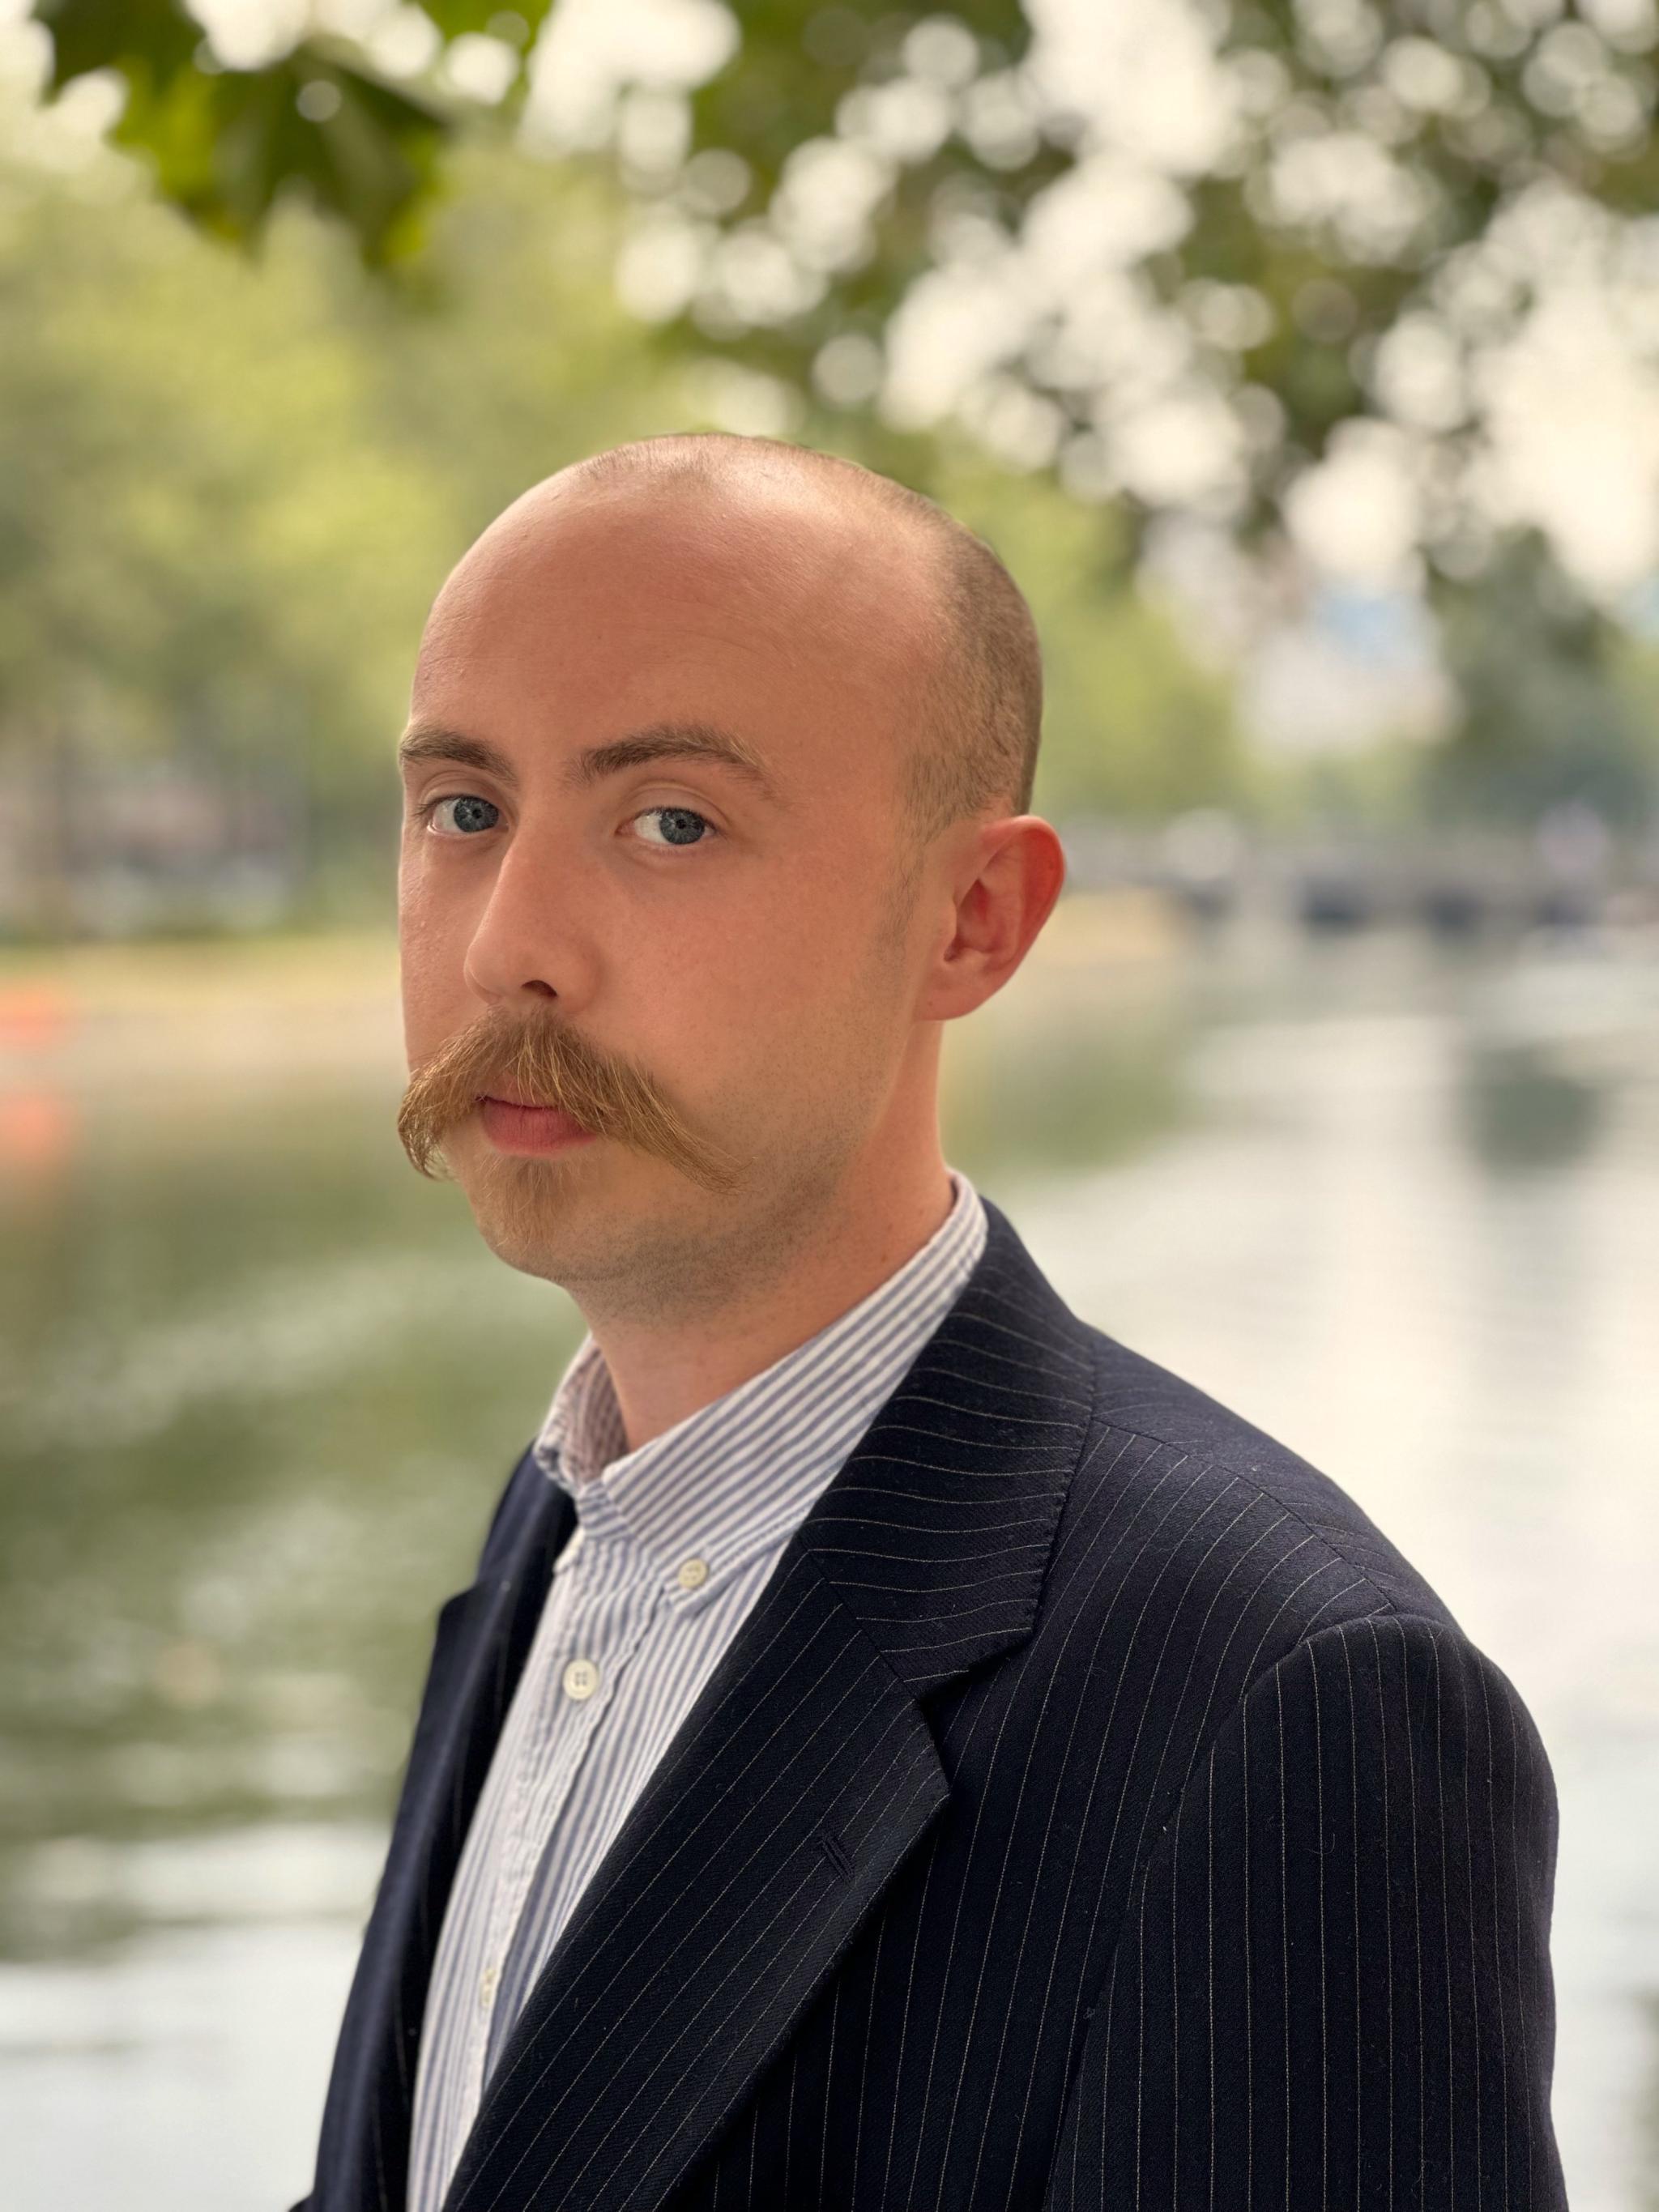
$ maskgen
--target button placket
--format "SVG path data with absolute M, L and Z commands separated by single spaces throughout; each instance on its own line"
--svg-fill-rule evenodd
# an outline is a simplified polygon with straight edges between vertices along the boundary
M 511 1759 L 501 1854 L 485 1917 L 485 1957 L 493 1963 L 494 1979 L 488 2001 L 475 2012 L 481 2081 L 487 2057 L 489 2021 L 504 1961 L 535 1877 L 545 1820 L 546 1790 L 539 1792 L 528 1784 L 524 1769 L 528 1742 L 541 1723 L 533 1716 L 550 1705 L 557 1711 L 564 1702 L 548 1698 L 554 1651 L 569 1632 L 566 1620 L 574 1604 L 573 1585 L 567 1583 L 556 1597 L 550 1589 L 520 1690 L 543 1685 L 521 1711 L 521 1698 L 515 1698 L 507 1720 L 513 1740 L 497 1747 Z M 556 1806 L 562 1802 L 573 1764 L 580 1755 L 580 1742 L 556 1759 L 548 1780 Z
M 502 1961 L 504 1972 L 520 1921 L 536 1888 L 538 1870 L 563 1815 L 589 1745 L 603 1717 L 599 1690 L 613 1691 L 617 1676 L 632 1656 L 647 1625 L 649 1607 L 638 1603 L 638 1592 L 617 1591 L 599 1611 L 572 1615 L 569 1606 L 563 1609 L 539 1668 L 543 1688 L 537 1703 L 543 1717 L 534 1725 L 551 1727 L 561 1738 L 560 1748 L 537 1787 L 515 1786 L 512 1793 L 501 1878 L 495 1885 L 488 1922 L 487 1955 Z M 604 1650 L 602 1660 L 577 1654 L 559 1665 L 553 1653 L 574 1639 Z

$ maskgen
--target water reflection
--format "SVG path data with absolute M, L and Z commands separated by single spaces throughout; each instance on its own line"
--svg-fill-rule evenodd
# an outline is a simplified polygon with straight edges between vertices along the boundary
M 389 951 L 349 1007 L 146 1014 L 15 1054 L 0 1086 L 0 1289 L 15 1366 L 0 1382 L 0 2124 L 16 2148 L 15 2212 L 118 2192 L 132 2212 L 252 2212 L 304 2187 L 327 2059 L 438 1601 L 466 1579 L 487 1512 L 580 1331 L 563 1296 L 504 1268 L 480 1243 L 459 1193 L 412 1176 L 392 1129 L 400 1085 Z M 1575 2212 L 1627 2212 L 1656 2199 L 1659 1937 L 1651 1869 L 1659 1822 L 1659 1700 L 1653 1235 L 1659 1195 L 1659 957 L 1538 939 L 1519 954 L 1363 932 L 1296 944 L 1233 926 L 1185 936 L 1148 921 L 1109 943 L 1082 906 L 1008 993 L 947 1038 L 946 1152 L 1007 1210 L 1063 1293 L 1098 1323 L 1280 1434 L 1354 1492 L 1522 1688 L 1550 1745 L 1564 1809 L 1558 1908 L 1559 2121 Z
M 349 1091 L 240 1101 L 191 1129 L 173 1111 L 108 1096 L 82 1102 L 87 1135 L 56 1206 L 15 1203 L 4 1237 L 21 1358 L 3 1404 L 8 1478 L 0 1492 L 0 1644 L 13 1788 L 4 1793 L 6 1846 L 68 1833 L 134 1837 L 306 1810 L 379 1814 L 406 1741 L 408 1686 L 425 1631 L 422 1614 L 467 1575 L 475 1529 L 575 1316 L 501 1269 L 478 1242 L 457 1193 L 407 1193 L 407 1164 L 387 1158 L 385 1098 Z M 0 1882 L 0 1941 L 56 1949 L 104 1926 L 66 1911 L 46 1923 L 11 1883 Z
M 1477 1152 L 1496 1169 L 1522 1170 L 1568 1164 L 1593 1146 L 1601 1128 L 1604 1097 L 1596 1085 L 1560 1070 L 1537 1051 L 1515 1048 L 1487 1048 L 1471 1050 L 1467 1060 L 1464 1097 L 1468 1137 Z

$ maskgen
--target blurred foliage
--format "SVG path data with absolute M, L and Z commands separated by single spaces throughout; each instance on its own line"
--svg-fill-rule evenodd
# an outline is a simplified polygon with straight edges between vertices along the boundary
M 258 239 L 278 199 L 297 186 L 349 228 L 367 263 L 380 264 L 416 242 L 418 210 L 434 185 L 436 153 L 452 123 L 444 107 L 383 76 L 341 40 L 312 36 L 260 69 L 228 70 L 216 62 L 198 21 L 176 0 L 40 0 L 36 13 L 52 35 L 52 89 L 96 70 L 111 70 L 122 80 L 125 104 L 112 134 L 117 143 L 149 158 L 160 191 L 210 231 L 245 245 Z M 431 11 L 464 31 L 471 9 L 435 5 Z
M 1164 818 L 1189 806 L 1219 804 L 1253 811 L 1269 778 L 1266 765 L 1243 744 L 1234 710 L 1231 677 L 1195 660 L 1173 617 L 1145 593 L 1125 586 L 1121 514 L 1063 500 L 1046 483 L 1000 471 L 949 444 L 926 477 L 924 488 L 988 540 L 1021 584 L 1036 615 L 1043 646 L 1045 734 L 1038 792 L 1039 808 L 1056 816 L 1097 814 L 1142 823 Z
M 0 162 L 0 758 L 49 768 L 33 840 L 46 874 L 70 872 L 93 800 L 144 763 L 176 764 L 198 782 L 274 790 L 294 814 L 321 909 L 386 915 L 392 894 L 399 799 L 391 761 L 423 615 L 447 569 L 479 529 L 530 483 L 572 459 L 632 434 L 717 424 L 730 393 L 622 311 L 610 278 L 627 208 L 603 175 L 473 142 L 453 155 L 453 190 L 435 215 L 422 291 L 395 299 L 364 283 L 343 239 L 298 207 L 276 216 L 258 262 L 230 260 L 109 155 L 69 177 Z M 829 414 L 805 420 L 805 434 L 923 483 L 993 538 L 1030 593 L 1048 653 L 1050 703 L 1037 803 L 1060 811 L 1094 804 L 1145 817 L 1243 788 L 1246 760 L 1224 682 L 1195 668 L 1167 618 L 1124 583 L 1109 556 L 1111 515 L 1073 505 L 1048 483 L 1013 478 L 963 446 L 884 435 Z
M 1085 122 L 1032 89 L 1030 23 L 1012 0 L 972 0 L 949 15 L 776 0 L 743 9 L 740 42 L 647 161 L 639 100 L 661 124 L 679 95 L 622 87 L 603 161 L 542 158 L 509 143 L 544 6 L 434 0 L 434 43 L 483 36 L 518 71 L 496 113 L 441 88 L 440 65 L 395 82 L 334 33 L 314 32 L 259 68 L 228 68 L 178 0 L 39 0 L 53 46 L 50 86 L 113 69 L 125 88 L 114 140 L 152 167 L 161 204 L 124 191 L 110 164 L 57 185 L 19 161 L 0 179 L 0 737 L 53 763 L 47 847 L 68 869 L 86 757 L 149 751 L 276 789 L 303 824 L 317 884 L 386 878 L 385 761 L 421 617 L 450 559 L 527 482 L 621 437 L 704 422 L 773 429 L 848 453 L 928 490 L 991 537 L 1032 598 L 1045 642 L 1049 707 L 1039 804 L 1150 821 L 1192 805 L 1281 804 L 1240 739 L 1223 677 L 1197 666 L 1170 622 L 1131 585 L 1149 502 L 1066 499 L 1050 468 L 1000 465 L 962 422 L 906 432 L 823 371 L 827 346 L 861 345 L 878 362 L 884 331 L 956 224 L 1011 246 L 1040 196 L 1093 156 Z M 1286 489 L 1343 420 L 1374 405 L 1367 365 L 1409 295 L 1452 267 L 1501 209 L 1546 174 L 1620 209 L 1645 204 L 1654 142 L 1550 89 L 1571 58 L 1538 8 L 1522 21 L 1498 0 L 1441 0 L 1432 15 L 1304 3 L 1237 6 L 1212 29 L 1254 119 L 1217 172 L 1186 179 L 1183 216 L 1134 278 L 1170 312 L 1254 301 L 1227 343 L 1212 313 L 1195 357 L 1235 402 L 1260 402 L 1246 534 L 1274 532 Z M 1575 795 L 1631 820 L 1653 802 L 1652 660 L 1583 599 L 1534 536 L 1436 579 L 1447 663 L 1466 707 L 1451 739 L 1382 778 L 1430 816 L 1487 812 L 1521 821 Z M 1421 220 L 1388 233 L 1286 212 L 1283 156 L 1359 133 L 1415 191 Z M 649 326 L 623 309 L 614 280 L 646 199 L 701 256 L 681 305 Z M 888 181 L 834 248 L 808 252 L 798 207 L 803 159 L 840 148 Z M 1075 428 L 1099 412 L 1088 364 L 1060 375 L 1052 315 L 1007 371 Z M 732 254 L 763 243 L 795 257 L 778 313 L 732 279 Z M 1651 100 L 1636 32 L 1626 52 L 1575 46 L 1582 76 Z M 875 104 L 931 90 L 933 122 L 902 152 Z M 1475 435 L 1461 416 L 1440 426 L 1449 452 Z M 256 250 L 228 258 L 206 236 Z
M 1425 309 L 1455 351 L 1464 336 L 1433 287 L 1475 253 L 1501 214 L 1545 179 L 1619 216 L 1659 207 L 1659 140 L 1652 134 L 1654 10 L 1635 6 L 1585 15 L 1552 0 L 1217 0 L 1190 20 L 1211 39 L 1238 115 L 1199 169 L 1145 161 L 1143 173 L 1184 204 L 1126 263 L 1146 301 L 1194 325 L 1192 371 L 1242 410 L 1255 449 L 1239 526 L 1249 535 L 1275 526 L 1285 492 L 1343 422 L 1377 411 L 1377 349 L 1409 311 Z M 1018 0 L 963 0 L 948 13 L 892 8 L 884 0 L 744 0 L 733 55 L 696 94 L 681 158 L 641 167 L 618 137 L 623 174 L 694 220 L 709 249 L 687 325 L 805 384 L 825 343 L 852 331 L 879 335 L 911 288 L 939 259 L 942 231 L 965 220 L 1007 245 L 1047 189 L 1099 155 L 1127 149 L 1030 68 L 1032 27 Z M 52 85 L 110 68 L 126 88 L 118 137 L 150 157 L 161 190 L 212 229 L 249 241 L 289 188 L 309 193 L 375 265 L 396 266 L 418 247 L 461 98 L 386 77 L 338 38 L 315 33 L 258 68 L 226 70 L 179 0 L 37 0 L 54 43 Z M 437 43 L 486 35 L 509 71 L 501 118 L 520 113 L 546 0 L 428 0 Z M 1062 313 L 1013 344 L 1006 372 L 1085 436 L 1098 421 L 1102 372 L 1065 343 Z M 886 174 L 867 213 L 835 245 L 806 235 L 798 210 L 805 158 L 840 148 Z M 795 261 L 793 279 L 757 288 L 721 283 L 720 246 L 732 242 Z M 1416 424 L 1462 459 L 1478 403 L 1467 397 Z M 659 88 L 665 73 L 643 39 L 633 78 Z M 712 198 L 706 162 L 711 152 L 726 163 Z M 1130 489 L 1126 508 L 1159 504 Z
M 78 802 L 105 762 L 150 757 L 212 781 L 249 775 L 288 794 L 323 877 L 371 874 L 383 908 L 398 813 L 389 749 L 404 717 L 415 641 L 433 592 L 471 535 L 529 481 L 600 444 L 664 424 L 665 380 L 608 285 L 618 213 L 601 180 L 565 175 L 550 208 L 543 170 L 462 150 L 431 248 L 447 293 L 444 309 L 394 307 L 362 281 L 341 240 L 295 209 L 274 223 L 259 265 L 228 261 L 173 210 L 123 185 L 125 164 L 61 180 L 16 165 L 0 172 L 0 747 L 52 761 L 58 792 L 42 832 L 72 846 Z
M 563 66 L 562 11 L 540 0 L 428 0 L 426 58 L 395 77 L 321 21 L 258 66 L 229 67 L 180 0 L 35 0 L 52 45 L 49 88 L 112 70 L 124 102 L 112 134 L 200 229 L 275 259 L 265 290 L 167 240 L 161 287 L 145 298 L 138 216 L 94 256 L 65 239 L 16 273 L 23 344 L 1 374 L 23 506 L 64 556 L 38 573 L 27 531 L 0 668 L 15 704 L 93 667 L 142 694 L 174 731 L 235 726 L 253 754 L 301 747 L 318 784 L 356 783 L 367 727 L 384 727 L 392 672 L 446 552 L 544 469 L 640 428 L 725 418 L 713 384 L 676 384 L 674 364 L 719 359 L 769 388 L 782 433 L 846 452 L 957 503 L 981 499 L 1042 613 L 1051 669 L 1047 803 L 1145 813 L 1242 795 L 1247 778 L 1226 699 L 1130 584 L 1150 522 L 1183 507 L 1233 531 L 1282 580 L 1289 505 L 1315 465 L 1361 423 L 1395 438 L 1419 483 L 1426 580 L 1465 711 L 1453 738 L 1398 777 L 1426 811 L 1527 817 L 1570 795 L 1633 821 L 1654 801 L 1650 660 L 1570 585 L 1543 538 L 1491 526 L 1485 368 L 1537 305 L 1516 210 L 1544 209 L 1559 252 L 1617 254 L 1659 197 L 1653 53 L 1659 19 L 1648 0 L 1206 0 L 1168 14 L 1236 110 L 1208 152 L 1158 155 L 1111 84 L 1059 83 L 1018 0 L 964 0 L 946 13 L 858 0 L 750 0 L 727 14 L 732 52 L 695 92 L 647 40 L 611 44 L 594 113 L 562 137 L 531 109 Z M 896 325 L 933 282 L 979 265 L 1005 271 L 1004 352 L 939 419 L 906 429 L 874 404 Z M 1176 447 L 1236 440 L 1231 482 L 1195 495 L 1122 462 L 1136 417 L 1165 399 L 1194 412 Z M 1082 258 L 1069 291 L 1020 277 L 1027 223 L 1066 195 Z M 1102 245 L 1100 173 L 1144 223 L 1136 245 Z M 126 477 L 100 445 L 148 421 L 149 467 Z M 187 580 L 207 518 L 247 553 Z M 465 96 L 468 48 L 493 56 L 501 98 Z M 612 276 L 657 252 L 656 272 L 622 291 L 648 325 L 620 315 Z M 1095 62 L 1131 24 L 1079 9 Z M 1015 471 L 1023 489 L 1001 501 L 969 446 Z M 88 531 L 101 466 L 114 465 L 113 500 Z M 283 218 L 314 210 L 337 252 Z M 481 193 L 481 138 L 502 157 Z M 1056 483 L 1091 508 L 1084 521 L 1051 495 Z M 386 281 L 354 289 L 353 264 Z
M 1443 589 L 1442 652 L 1463 705 L 1458 727 L 1422 761 L 1419 802 L 1428 819 L 1455 816 L 1527 823 L 1556 805 L 1574 801 L 1590 805 L 1611 823 L 1634 825 L 1659 803 L 1659 651 L 1627 635 L 1571 584 L 1535 533 L 1512 538 L 1479 581 Z

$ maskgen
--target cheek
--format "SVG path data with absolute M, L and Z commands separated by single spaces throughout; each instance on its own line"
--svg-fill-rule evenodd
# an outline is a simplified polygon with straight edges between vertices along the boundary
M 738 967 L 750 977 L 750 988 L 773 1006 L 801 1012 L 817 1004 L 832 1009 L 868 973 L 879 908 L 869 885 L 849 871 L 828 869 L 811 874 L 799 870 L 780 885 L 740 941 Z
M 704 968 L 699 988 L 690 994 L 700 1006 L 704 1023 L 718 1023 L 736 1052 L 746 1043 L 759 1054 L 789 1048 L 798 1038 L 810 1043 L 840 1033 L 860 995 L 854 987 L 862 955 L 800 912 L 775 916 L 730 940 Z
M 779 925 L 714 981 L 679 1046 L 682 1066 L 719 1066 L 733 1097 L 761 1102 L 769 1095 L 799 1101 L 861 1095 L 883 1081 L 894 1059 L 902 1001 L 902 963 L 890 937 L 876 942 L 866 925 L 853 942 L 834 943 L 798 918 L 791 927 Z
M 833 992 L 842 962 L 805 900 L 769 896 L 710 903 L 703 911 L 651 917 L 647 927 L 627 929 L 623 962 L 628 970 L 629 995 L 652 1009 L 653 1025 L 695 1053 L 700 1047 L 726 1059 L 746 1038 L 796 1026 L 816 1002 Z
M 405 863 L 400 870 L 398 886 L 398 928 L 401 953 L 406 974 L 413 970 L 434 981 L 447 938 L 453 935 L 457 923 L 453 902 L 446 902 L 434 896 L 429 879 L 423 871 Z
M 640 1057 L 689 1103 L 695 1100 L 714 1115 L 750 1122 L 767 1116 L 769 1104 L 813 1094 L 842 1056 L 846 1015 L 842 1004 L 838 962 L 774 924 L 690 947 L 682 942 L 637 979 L 630 992 Z
M 411 1056 L 423 1057 L 479 1011 L 465 988 L 463 972 L 466 940 L 465 935 L 445 927 L 443 915 L 431 902 L 416 900 L 400 908 L 398 930 L 400 984 L 405 1042 Z

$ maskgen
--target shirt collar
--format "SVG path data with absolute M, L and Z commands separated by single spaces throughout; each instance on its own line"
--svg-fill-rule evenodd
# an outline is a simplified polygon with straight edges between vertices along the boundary
M 950 1214 L 925 1246 L 865 1298 L 778 1361 L 629 1453 L 607 1364 L 589 1331 L 568 1365 L 532 1450 L 548 1474 L 572 1493 L 579 1521 L 575 1542 L 632 1547 L 641 1571 L 663 1583 L 679 1603 L 690 1603 L 752 1557 L 784 1541 L 840 1468 L 965 1284 L 984 1249 L 988 1223 L 979 1196 L 968 1176 L 949 1168 L 956 1198 Z M 695 1559 L 707 1571 L 681 1578 L 681 1567 Z

